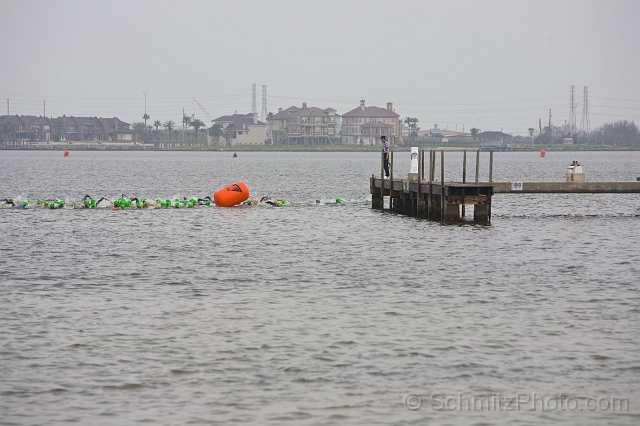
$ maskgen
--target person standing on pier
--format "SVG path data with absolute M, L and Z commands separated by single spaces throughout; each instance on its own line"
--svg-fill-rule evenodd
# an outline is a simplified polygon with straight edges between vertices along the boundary
M 384 178 L 389 178 L 390 173 L 389 172 L 389 144 L 386 139 L 386 136 L 382 135 L 380 138 L 382 144 L 384 160 L 384 174 L 385 174 Z

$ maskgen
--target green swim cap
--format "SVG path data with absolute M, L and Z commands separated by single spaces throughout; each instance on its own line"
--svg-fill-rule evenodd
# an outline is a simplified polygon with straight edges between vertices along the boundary
M 52 203 L 49 205 L 51 209 L 54 209 L 55 208 L 55 204 L 53 203 Z
M 140 209 L 141 207 L 141 203 L 136 203 L 136 208 Z
M 91 206 L 91 208 L 95 209 L 96 207 L 96 203 L 92 203 Z
M 74 207 L 76 207 L 76 203 L 74 200 L 72 203 Z
M 208 206 L 210 205 L 210 201 L 208 199 L 205 204 Z
M 161 203 L 161 200 L 160 199 L 156 199 L 155 202 L 157 203 Z
M 27 206 L 28 205 L 28 201 L 23 201 L 23 206 Z
M 60 207 L 64 207 L 65 203 L 64 199 L 63 201 L 62 199 L 59 204 L 60 204 Z
M 15 200 L 13 198 L 9 198 L 8 201 L 10 203 L 11 203 Z
M 38 199 L 37 202 L 37 204 L 41 204 L 42 202 L 42 200 Z

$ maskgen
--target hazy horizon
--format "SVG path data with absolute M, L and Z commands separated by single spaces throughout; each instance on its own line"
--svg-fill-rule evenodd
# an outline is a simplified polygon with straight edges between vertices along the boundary
M 472 127 L 524 135 L 530 126 L 537 130 L 539 117 L 545 127 L 551 107 L 554 126 L 569 120 L 569 86 L 576 85 L 576 124 L 581 127 L 583 86 L 588 86 L 591 128 L 616 120 L 640 120 L 640 86 L 635 75 L 640 65 L 635 49 L 640 36 L 639 16 L 640 2 L 634 1 L 410 1 L 343 1 L 303 2 L 294 0 L 221 2 L 217 1 L 26 1 L 2 0 L 0 20 L 1 48 L 0 80 L 1 114 L 7 114 L 6 99 L 10 100 L 10 114 L 41 115 L 46 100 L 46 116 L 117 116 L 128 122 L 142 121 L 146 90 L 147 111 L 152 121 L 181 120 L 182 109 L 209 124 L 208 120 L 191 98 L 196 98 L 213 117 L 251 111 L 251 84 L 257 84 L 257 112 L 261 114 L 261 85 L 267 85 L 267 112 L 301 104 L 336 109 L 339 115 L 357 107 L 362 97 L 368 105 L 384 106 L 391 101 L 400 117 L 417 117 L 423 131 L 436 124 L 443 129 L 468 131 Z

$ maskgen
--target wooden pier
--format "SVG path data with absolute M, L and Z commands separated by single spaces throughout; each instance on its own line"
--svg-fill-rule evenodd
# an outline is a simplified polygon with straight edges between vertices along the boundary
M 396 213 L 435 220 L 453 222 L 465 217 L 467 205 L 473 205 L 473 218 L 475 222 L 490 223 L 492 199 L 494 194 L 518 194 L 617 193 L 640 193 L 640 181 L 627 181 L 619 182 L 613 181 L 573 182 L 557 181 L 525 182 L 521 181 L 493 182 L 493 151 L 490 152 L 489 167 L 489 182 L 479 181 L 480 150 L 463 150 L 463 168 L 461 181 L 445 181 L 445 152 L 452 149 L 434 149 L 429 151 L 423 150 L 418 151 L 418 173 L 402 178 L 393 177 L 393 150 L 390 154 L 390 176 L 388 180 L 371 175 L 370 182 L 373 209 L 384 210 L 384 197 L 389 196 L 389 210 Z M 476 152 L 475 165 L 475 178 L 470 183 L 467 178 L 467 151 Z M 440 154 L 440 179 L 436 181 L 436 158 Z M 428 175 L 425 179 L 425 152 L 429 154 L 427 170 Z

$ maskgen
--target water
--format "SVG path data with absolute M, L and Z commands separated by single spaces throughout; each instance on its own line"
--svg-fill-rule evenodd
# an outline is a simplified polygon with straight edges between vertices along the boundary
M 201 197 L 236 181 L 245 181 L 255 196 L 268 195 L 292 202 L 288 207 L 211 208 L 131 211 L 0 209 L 0 420 L 0 424 L 162 424 L 425 425 L 640 424 L 639 200 L 638 195 L 503 195 L 494 197 L 492 225 L 447 225 L 370 210 L 367 178 L 379 172 L 378 153 L 242 153 L 234 160 L 229 152 L 72 152 L 66 160 L 60 152 L 4 152 L 0 152 L 0 196 L 79 199 L 85 196 Z M 548 153 L 544 160 L 535 153 L 495 153 L 495 180 L 563 180 L 566 166 L 578 158 L 589 179 L 634 180 L 639 173 L 640 153 Z M 504 396 L 505 402 L 485 411 L 457 409 L 458 392 L 463 398 Z M 585 409 L 586 396 L 605 407 L 614 398 L 628 398 L 629 410 Z M 461 153 L 446 158 L 448 176 L 460 175 Z M 408 170 L 409 153 L 397 154 L 396 175 Z M 544 399 L 535 412 L 525 400 L 533 394 Z M 571 405 L 563 409 L 551 402 L 558 394 Z M 517 394 L 522 403 L 517 412 L 507 400 Z M 487 176 L 488 155 L 482 154 L 481 176 Z M 445 397 L 449 397 L 449 409 L 437 410 Z M 345 204 L 329 204 L 338 196 Z

